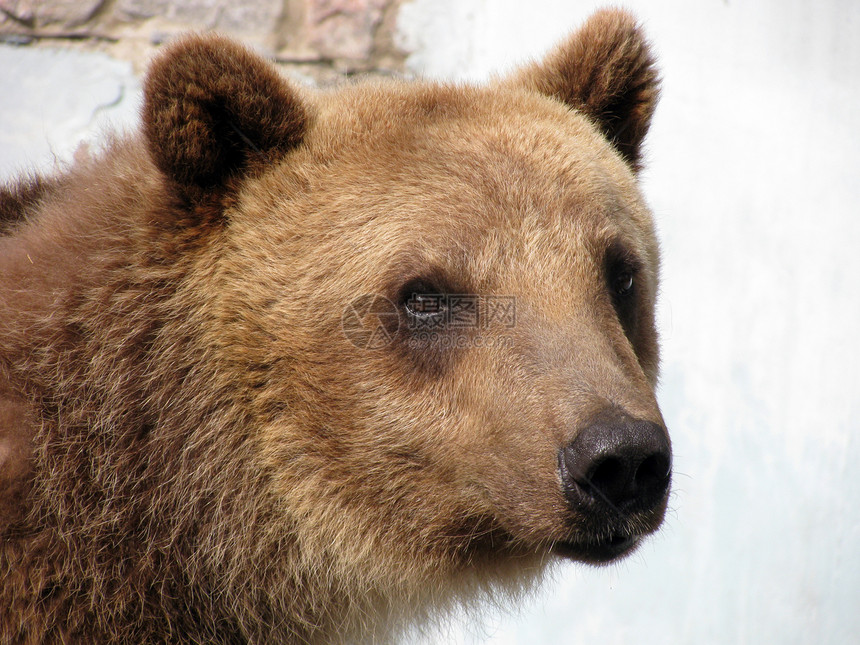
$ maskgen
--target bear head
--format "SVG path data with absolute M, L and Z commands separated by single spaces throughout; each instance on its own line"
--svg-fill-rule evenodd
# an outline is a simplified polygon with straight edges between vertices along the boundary
M 592 563 L 607 563 L 632 551 L 663 520 L 669 489 L 672 450 L 654 394 L 659 362 L 654 314 L 659 260 L 653 221 L 637 185 L 642 143 L 657 99 L 658 81 L 651 53 L 636 23 L 624 12 L 603 10 L 544 59 L 484 86 L 389 80 L 318 92 L 295 87 L 257 56 L 218 37 L 189 37 L 172 46 L 155 62 L 146 81 L 145 144 L 177 206 L 163 213 L 164 227 L 185 234 L 189 289 L 201 300 L 198 333 L 218 391 L 242 405 L 255 468 L 266 481 L 265 567 L 272 580 L 327 580 L 327 589 L 363 589 L 386 606 L 475 589 L 515 583 L 554 555 Z

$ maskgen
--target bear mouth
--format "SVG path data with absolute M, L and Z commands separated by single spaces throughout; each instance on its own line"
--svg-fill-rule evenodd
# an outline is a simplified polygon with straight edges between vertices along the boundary
M 641 542 L 641 536 L 619 533 L 604 538 L 579 541 L 565 541 L 553 543 L 552 551 L 555 555 L 565 558 L 596 565 L 607 564 L 631 554 Z

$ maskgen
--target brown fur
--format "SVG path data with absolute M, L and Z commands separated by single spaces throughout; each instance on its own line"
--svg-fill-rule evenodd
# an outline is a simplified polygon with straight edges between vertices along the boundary
M 14 184 L 7 186 L 0 186 L 0 235 L 7 232 L 20 221 L 26 211 L 33 208 L 52 188 L 52 182 L 43 177 L 35 176 L 28 176 L 20 179 Z
M 110 142 L 103 153 L 70 169 L 58 188 L 16 200 L 19 223 L 0 243 L 0 442 L 7 521 L 0 524 L 0 642 L 334 642 L 350 637 L 383 638 L 403 617 L 502 587 L 509 590 L 540 571 L 558 543 L 592 543 L 607 529 L 588 525 L 565 504 L 557 470 L 558 449 L 607 404 L 660 423 L 653 391 L 658 365 L 653 313 L 658 267 L 657 242 L 633 172 L 656 92 L 653 74 L 631 73 L 629 50 L 652 67 L 639 33 L 622 13 L 601 12 L 544 64 L 489 88 L 391 82 L 314 95 L 291 87 L 255 56 L 221 39 L 193 37 L 172 46 L 153 66 L 146 84 L 144 136 Z M 355 295 L 377 292 L 398 303 L 403 286 L 418 276 L 452 292 L 516 296 L 516 328 L 480 330 L 490 342 L 507 332 L 513 342 L 478 348 L 412 347 L 402 325 L 390 346 L 372 352 L 352 345 L 340 329 L 342 312 Z M 619 262 L 636 264 L 636 301 L 625 311 L 612 303 L 606 268 Z M 658 528 L 664 507 L 631 517 L 624 529 L 641 536 Z M 628 124 L 620 156 L 603 135 L 619 119 Z
M 641 144 L 647 132 L 658 95 L 658 76 L 652 55 L 634 19 L 622 11 L 603 11 L 600 20 L 590 21 L 542 64 L 526 68 L 513 79 L 514 83 L 523 84 L 545 94 L 556 97 L 590 117 L 596 125 L 635 169 L 639 169 Z

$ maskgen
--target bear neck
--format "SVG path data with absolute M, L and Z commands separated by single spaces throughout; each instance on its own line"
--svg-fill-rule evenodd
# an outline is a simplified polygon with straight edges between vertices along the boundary
M 20 401 L 32 401 L 28 441 L 33 448 L 21 515 L 0 530 L 0 568 L 10 571 L 19 549 L 38 549 L 45 555 L 30 567 L 28 580 L 13 581 L 0 592 L 0 607 L 39 605 L 35 598 L 51 598 L 67 615 L 67 635 L 92 619 L 92 607 L 100 607 L 98 630 L 106 640 L 144 641 L 163 635 L 164 623 L 173 626 L 177 640 L 223 642 L 267 641 L 277 634 L 282 640 L 311 639 L 321 621 L 320 606 L 333 607 L 334 585 L 322 577 L 280 568 L 293 546 L 288 535 L 269 535 L 262 531 L 273 511 L 266 467 L 258 463 L 242 395 L 218 380 L 217 364 L 200 333 L 203 301 L 186 282 L 189 269 L 211 233 L 194 227 L 172 236 L 163 215 L 176 211 L 176 201 L 136 140 L 112 146 L 106 155 L 77 165 L 35 201 L 23 204 L 21 218 L 0 237 L 0 272 L 14 277 L 0 285 L 6 328 L 0 338 L 0 393 Z M 192 610 L 181 602 L 190 586 L 200 602 Z M 109 178 L 131 176 L 137 180 L 117 182 Z M 262 624 L 274 631 L 255 635 Z M 124 615 L 105 616 L 108 607 Z M 299 617 L 284 625 L 283 616 Z M 120 593 L 123 602 L 107 601 Z

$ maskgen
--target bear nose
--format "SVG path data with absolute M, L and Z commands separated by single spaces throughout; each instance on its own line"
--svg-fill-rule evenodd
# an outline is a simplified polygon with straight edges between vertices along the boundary
M 602 503 L 625 513 L 649 510 L 662 501 L 668 489 L 671 476 L 671 450 L 667 432 L 662 425 L 649 421 L 633 418 L 615 408 L 604 413 L 577 434 L 575 439 L 560 451 L 559 464 L 564 490 L 569 502 L 575 505 L 583 504 L 584 498 L 599 505 Z

